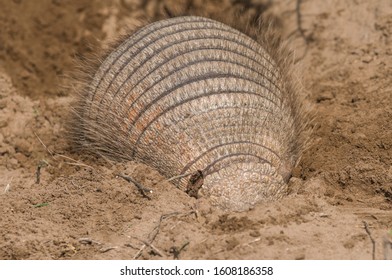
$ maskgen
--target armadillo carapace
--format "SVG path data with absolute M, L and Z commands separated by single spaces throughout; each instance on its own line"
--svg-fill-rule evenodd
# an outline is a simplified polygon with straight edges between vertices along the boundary
M 210 198 L 213 204 L 229 210 L 240 211 L 248 209 L 258 202 L 275 200 L 283 196 L 287 190 L 287 181 L 300 152 L 296 138 L 301 133 L 300 114 L 297 109 L 295 88 L 290 83 L 287 74 L 267 48 L 247 35 L 223 23 L 203 17 L 188 16 L 172 18 L 148 24 L 132 34 L 107 56 L 87 85 L 76 109 L 77 121 L 75 139 L 85 150 L 119 160 L 138 160 L 154 168 L 168 178 L 178 175 L 201 171 L 204 178 L 202 193 Z M 184 177 L 173 182 L 180 188 L 184 190 L 190 177 Z

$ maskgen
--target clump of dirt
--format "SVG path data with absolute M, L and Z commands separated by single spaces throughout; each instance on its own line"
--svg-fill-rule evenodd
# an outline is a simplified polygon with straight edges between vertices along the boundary
M 228 214 L 223 214 L 225 215 L 220 216 L 218 220 L 211 225 L 212 230 L 215 231 L 222 233 L 229 232 L 233 232 L 242 231 L 245 229 L 257 229 L 257 225 L 251 220 L 246 217 L 243 217 L 239 218 L 235 216 L 230 218 Z
M 245 1 L 227 0 L 152 1 L 133 0 L 111 1 L 41 1 L 39 6 L 30 1 L 17 0 L 4 3 L 0 12 L 0 137 L 0 259 L 371 259 L 373 254 L 369 231 L 376 242 L 375 258 L 380 259 L 388 256 L 386 236 L 392 230 L 392 135 L 390 102 L 392 78 L 392 7 L 389 0 L 371 1 L 302 1 L 297 10 L 297 1 Z M 297 55 L 298 72 L 305 87 L 305 106 L 309 107 L 314 117 L 311 140 L 289 183 L 290 194 L 280 201 L 262 204 L 245 213 L 225 213 L 210 206 L 207 200 L 189 197 L 183 190 L 179 190 L 154 170 L 137 162 L 117 163 L 73 153 L 66 139 L 65 123 L 72 98 L 70 91 L 62 87 L 62 77 L 76 70 L 75 58 L 88 56 L 140 21 L 157 19 L 161 13 L 174 14 L 195 11 L 208 14 L 225 13 L 233 9 L 250 14 L 252 19 L 263 12 L 279 19 L 279 27 Z M 130 176 L 152 192 L 143 192 L 119 175 Z

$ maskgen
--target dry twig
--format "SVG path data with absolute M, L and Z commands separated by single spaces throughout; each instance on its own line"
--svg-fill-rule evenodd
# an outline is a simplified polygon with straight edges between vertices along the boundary
M 309 36 L 308 37 L 305 33 L 305 31 L 302 25 L 302 19 L 301 8 L 302 0 L 297 0 L 296 3 L 296 7 L 295 9 L 296 15 L 297 29 L 293 31 L 289 36 L 288 34 L 288 38 L 291 38 L 294 34 L 299 33 L 299 34 L 303 39 L 305 43 L 305 49 L 303 55 L 295 60 L 295 64 L 296 63 L 301 60 L 306 56 L 308 50 Z
M 84 244 L 90 245 L 94 244 L 101 245 L 102 243 L 92 239 L 88 238 L 79 238 L 79 243 Z
M 176 180 L 174 179 L 179 179 L 189 176 L 193 174 L 194 173 L 190 172 L 188 173 L 187 173 L 171 177 L 172 178 L 162 180 L 161 182 L 166 181 L 170 182 L 171 181 Z
M 152 244 L 156 238 L 160 231 L 160 228 L 163 221 L 169 218 L 180 215 L 186 216 L 191 214 L 195 214 L 197 213 L 193 210 L 190 211 L 185 213 L 178 212 L 174 212 L 166 214 L 161 215 L 157 225 L 153 229 L 148 236 L 148 241 L 141 240 L 137 238 L 139 240 L 144 243 L 143 244 L 138 251 L 134 256 L 133 259 L 137 259 L 142 253 L 144 249 L 148 246 L 149 247 L 157 254 L 164 257 L 166 256 L 154 246 Z
M 47 161 L 43 160 L 41 160 L 38 165 L 37 167 L 36 174 L 36 184 L 39 184 L 40 182 L 41 168 L 48 166 L 50 164 Z
M 139 250 L 134 256 L 133 258 L 134 260 L 138 258 L 142 253 L 146 246 L 144 243 Z
M 33 132 L 34 134 L 45 149 L 53 159 L 56 159 L 56 157 L 60 157 L 71 161 L 73 162 L 70 162 L 66 161 L 65 164 L 72 165 L 80 166 L 90 168 L 94 170 L 94 168 L 88 165 L 81 162 L 70 157 L 53 152 L 48 148 L 38 135 L 34 132 Z M 38 170 L 37 171 L 38 173 Z
M 35 132 L 33 132 L 35 136 L 36 136 L 39 141 L 50 155 L 53 157 L 54 155 L 44 143 L 40 138 Z
M 188 241 L 182 245 L 179 249 L 175 246 L 171 247 L 170 249 L 170 253 L 174 254 L 173 255 L 174 260 L 175 259 L 179 259 L 179 257 L 180 253 L 191 243 Z
M 144 197 L 150 200 L 152 199 L 148 196 L 147 196 L 146 192 L 148 193 L 152 193 L 152 190 L 147 188 L 146 188 L 138 182 L 132 178 L 131 177 L 120 174 L 115 175 L 119 177 L 120 177 L 129 182 L 130 183 L 134 184 L 142 195 Z
M 153 245 L 152 244 L 147 242 L 143 240 L 141 240 L 144 244 L 145 245 L 150 247 L 154 252 L 155 253 L 160 256 L 162 257 L 166 257 L 166 255 Z
M 369 228 L 369 227 L 366 221 L 362 221 L 364 225 L 365 230 L 369 236 L 371 240 L 372 244 L 372 259 L 375 260 L 375 241 L 371 235 Z
M 118 248 L 116 247 L 104 247 L 100 249 L 99 252 L 101 253 L 105 253 L 109 251 Z

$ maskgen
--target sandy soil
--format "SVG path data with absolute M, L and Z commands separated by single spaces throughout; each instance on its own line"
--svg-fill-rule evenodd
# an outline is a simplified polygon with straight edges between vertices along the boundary
M 375 259 L 383 259 L 388 238 L 392 239 L 392 28 L 392 2 L 388 0 L 371 1 L 361 0 L 327 0 L 301 1 L 300 9 L 296 10 L 296 1 L 273 1 L 266 11 L 262 1 L 143 1 L 139 0 L 97 1 L 78 0 L 60 1 L 41 0 L 39 5 L 32 1 L 17 0 L 11 1 L 1 0 L 0 19 L 0 188 L 0 259 L 310 259 L 373 259 L 372 237 L 375 242 Z M 134 162 L 111 165 L 104 161 L 73 153 L 66 140 L 64 127 L 72 98 L 69 88 L 63 77 L 76 72 L 75 58 L 87 57 L 140 19 L 154 19 L 165 8 L 170 11 L 189 8 L 211 12 L 239 9 L 254 14 L 265 12 L 279 18 L 280 28 L 297 55 L 299 73 L 305 87 L 306 104 L 314 115 L 311 142 L 290 182 L 290 195 L 277 202 L 260 205 L 245 213 L 224 213 L 210 206 L 206 200 L 191 198 L 149 167 Z M 133 185 L 115 176 L 119 172 L 127 174 L 154 191 L 148 198 L 142 196 Z

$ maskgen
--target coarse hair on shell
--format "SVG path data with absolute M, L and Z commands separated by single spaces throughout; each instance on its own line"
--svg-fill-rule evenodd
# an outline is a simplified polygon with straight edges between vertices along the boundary
M 76 149 L 117 161 L 138 160 L 156 169 L 168 178 L 179 175 L 200 173 L 204 181 L 201 193 L 209 198 L 214 205 L 230 211 L 243 211 L 253 207 L 256 203 L 279 199 L 287 193 L 287 184 L 293 168 L 298 162 L 307 140 L 308 115 L 303 105 L 300 83 L 293 70 L 293 55 L 267 19 L 249 22 L 250 16 L 234 14 L 222 16 L 197 14 L 188 16 L 165 17 L 159 21 L 142 23 L 114 43 L 97 57 L 88 60 L 79 79 L 81 85 L 77 87 L 78 97 L 74 104 L 68 127 L 71 144 Z M 173 182 L 184 191 L 189 184 L 188 177 L 184 176 Z M 203 35 L 212 40 L 202 40 Z M 188 28 L 183 32 L 180 27 Z

